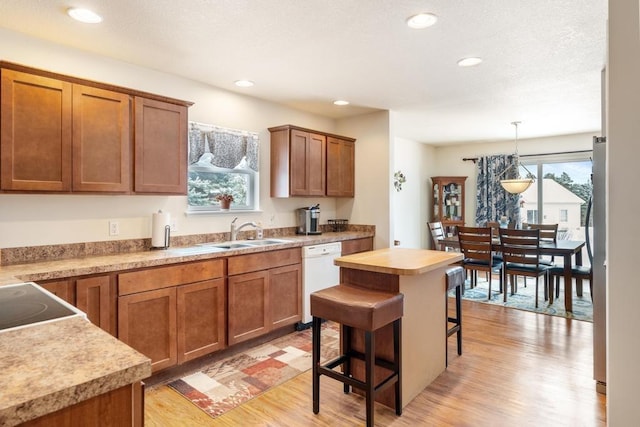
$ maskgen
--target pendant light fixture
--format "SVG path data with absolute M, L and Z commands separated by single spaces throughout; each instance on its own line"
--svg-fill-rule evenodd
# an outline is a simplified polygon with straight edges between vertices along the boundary
M 515 168 L 515 174 L 516 178 L 512 179 L 504 179 L 500 180 L 502 187 L 508 192 L 514 194 L 518 194 L 523 192 L 528 189 L 530 185 L 534 182 L 533 178 L 520 178 L 519 167 L 520 165 L 518 151 L 518 125 L 522 122 L 518 121 L 510 123 L 515 126 L 515 155 L 514 153 L 515 163 L 505 169 L 500 176 L 504 175 L 513 168 Z M 529 170 L 523 165 L 524 169 L 528 172 L 529 176 L 533 176 Z

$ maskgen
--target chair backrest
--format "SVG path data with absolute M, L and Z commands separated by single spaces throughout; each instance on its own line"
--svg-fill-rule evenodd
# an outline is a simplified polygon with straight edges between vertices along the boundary
M 440 248 L 438 241 L 444 239 L 445 235 L 443 227 L 441 222 L 429 222 L 428 225 L 431 233 L 432 241 L 433 245 L 435 250 Z
M 522 264 L 537 268 L 539 264 L 540 230 L 536 229 L 524 229 L 520 230 L 512 229 L 499 229 L 500 236 L 501 248 L 503 260 L 507 263 L 513 263 Z
M 492 231 L 491 227 L 468 227 L 458 226 L 458 236 L 459 246 L 465 260 L 471 260 L 485 262 L 490 265 L 493 263 L 492 238 Z
M 535 224 L 523 223 L 521 228 L 525 229 L 540 230 L 540 239 L 546 241 L 550 241 L 555 243 L 557 242 L 558 228 L 558 224 Z
M 488 221 L 486 224 L 486 226 L 491 228 L 493 237 L 496 238 L 500 237 L 499 236 L 499 230 L 500 226 L 499 222 L 495 221 Z

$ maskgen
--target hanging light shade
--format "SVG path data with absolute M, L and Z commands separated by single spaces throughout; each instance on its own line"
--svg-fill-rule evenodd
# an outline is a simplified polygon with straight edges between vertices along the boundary
M 506 179 L 500 180 L 501 186 L 508 192 L 514 194 L 518 194 L 523 192 L 528 189 L 530 185 L 534 182 L 534 178 L 521 178 L 519 171 L 520 162 L 519 164 L 518 145 L 518 125 L 522 122 L 517 121 L 510 123 L 515 126 L 515 152 L 514 156 L 515 162 L 504 171 L 501 175 L 505 175 L 510 170 L 515 168 L 515 172 L 516 178 Z M 525 167 L 525 169 L 531 175 L 530 171 Z

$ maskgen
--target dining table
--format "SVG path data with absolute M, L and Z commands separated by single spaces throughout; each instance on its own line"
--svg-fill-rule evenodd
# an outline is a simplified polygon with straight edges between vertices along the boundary
M 580 266 L 582 263 L 582 250 L 586 243 L 585 241 L 563 240 L 557 240 L 556 242 L 544 241 L 540 241 L 540 255 L 545 255 L 563 257 L 564 299 L 565 312 L 573 312 L 573 302 L 572 295 L 573 291 L 572 272 L 572 265 Z M 441 250 L 446 250 L 446 248 L 459 248 L 459 242 L 457 236 L 449 236 L 437 241 Z M 494 239 L 492 246 L 493 251 L 499 252 L 501 248 L 499 239 Z M 550 301 L 553 302 L 553 292 L 550 292 Z M 572 264 L 572 258 L 574 258 L 574 263 Z

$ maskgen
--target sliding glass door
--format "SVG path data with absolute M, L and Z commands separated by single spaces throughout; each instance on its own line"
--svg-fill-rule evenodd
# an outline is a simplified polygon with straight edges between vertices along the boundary
M 591 178 L 592 164 L 588 153 L 572 159 L 554 158 L 550 156 L 541 156 L 529 159 L 521 159 L 521 163 L 530 171 L 521 170 L 522 176 L 531 175 L 535 176 L 536 180 L 534 184 L 521 194 L 520 201 L 521 211 L 521 221 L 527 223 L 558 224 L 558 240 L 585 240 L 586 236 L 585 229 L 585 216 L 588 202 L 592 192 L 592 185 Z M 588 257 L 583 256 L 583 264 L 588 265 Z

